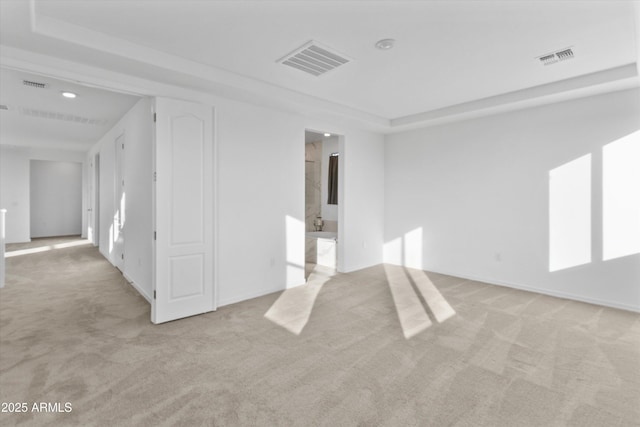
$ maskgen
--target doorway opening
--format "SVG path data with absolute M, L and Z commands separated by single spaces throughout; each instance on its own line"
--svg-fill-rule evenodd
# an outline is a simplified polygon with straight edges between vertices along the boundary
M 30 177 L 29 181 L 30 193 L 30 235 L 31 239 L 60 236 L 80 236 L 82 232 L 82 164 L 78 162 L 39 160 L 31 159 L 29 167 Z
M 305 277 L 308 281 L 310 276 L 314 271 L 321 271 L 325 274 L 335 273 L 338 269 L 339 253 L 338 249 L 339 233 L 339 201 L 342 197 L 339 188 L 341 170 L 340 153 L 340 136 L 326 132 L 321 132 L 306 130 L 305 135 Z

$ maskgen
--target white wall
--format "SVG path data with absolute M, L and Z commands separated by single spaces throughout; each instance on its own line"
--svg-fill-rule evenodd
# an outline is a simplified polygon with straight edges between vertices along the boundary
M 344 136 L 335 151 L 340 151 L 339 208 L 343 210 L 344 221 L 339 224 L 339 251 L 343 251 L 343 264 L 339 267 L 340 271 L 352 271 L 382 262 L 384 183 L 384 139 L 382 135 L 346 127 L 335 127 L 330 123 L 321 123 L 291 114 L 220 99 L 213 102 L 216 112 L 218 189 L 217 204 L 218 218 L 217 275 L 219 286 L 218 302 L 220 306 L 284 289 L 304 283 L 304 226 L 305 204 L 304 135 L 305 129 L 326 129 Z
M 217 253 L 218 305 L 224 305 L 302 284 L 304 280 L 305 176 L 304 161 L 305 157 L 304 126 L 301 117 L 268 109 L 220 99 L 215 101 L 216 120 L 217 216 Z
M 29 150 L 25 148 L 12 147 L 8 146 L 0 145 L 0 208 L 7 209 L 6 218 L 6 243 L 26 242 L 30 241 L 29 174 Z
M 85 151 L 74 151 L 58 149 L 53 149 L 38 147 L 31 147 L 29 150 L 29 156 L 30 160 L 54 161 L 65 162 L 74 162 L 82 164 L 82 205 L 81 209 L 82 215 L 82 231 L 81 236 L 86 239 L 87 215 L 87 210 L 89 206 L 88 189 L 88 177 L 86 174 L 88 167 L 85 161 Z
M 151 258 L 153 229 L 152 222 L 152 123 L 151 99 L 143 98 L 111 129 L 104 135 L 88 153 L 86 157 L 89 166 L 87 174 L 92 181 L 94 176 L 93 165 L 95 154 L 100 153 L 100 173 L 99 234 L 99 251 L 114 265 L 115 259 L 113 232 L 113 219 L 116 211 L 115 194 L 115 141 L 120 135 L 125 134 L 124 166 L 125 196 L 124 252 L 125 256 L 123 274 L 142 295 L 149 300 L 152 294 L 152 262 Z
M 339 238 L 338 251 L 343 253 L 342 264 L 338 266 L 340 272 L 349 272 L 381 263 L 383 259 L 384 225 L 384 206 L 385 200 L 384 179 L 385 175 L 384 164 L 384 135 L 352 129 L 345 129 L 340 143 L 339 180 L 339 202 L 338 209 L 342 211 L 342 219 L 338 225 Z
M 53 161 L 31 160 L 30 165 L 30 213 L 31 237 L 41 237 L 75 235 L 80 235 L 82 230 L 82 163 Z
M 452 124 L 387 136 L 385 147 L 386 198 L 385 221 L 386 261 L 534 291 L 640 311 L 640 254 L 602 261 L 602 205 L 603 147 L 640 129 L 640 91 L 630 90 Z M 591 155 L 591 261 L 582 265 L 550 272 L 549 251 L 549 172 L 585 155 Z M 640 182 L 634 182 L 629 197 L 640 195 Z

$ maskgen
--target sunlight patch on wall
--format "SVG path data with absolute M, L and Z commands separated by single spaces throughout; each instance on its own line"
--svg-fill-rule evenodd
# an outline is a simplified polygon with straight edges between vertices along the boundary
M 383 247 L 383 258 L 385 263 L 397 265 L 402 265 L 403 261 L 403 243 L 402 238 L 397 238 L 385 243 Z
M 603 147 L 603 260 L 608 260 L 634 254 L 640 253 L 640 130 Z
M 549 271 L 555 271 L 584 264 L 591 262 L 591 155 L 587 154 L 550 171 L 549 176 Z
M 423 230 L 421 226 L 409 232 L 405 233 L 404 240 L 404 265 L 409 268 L 422 269 L 423 247 Z
M 113 251 L 113 250 L 114 244 L 113 246 L 114 240 L 114 226 L 112 223 L 109 228 L 109 253 L 110 255 Z
M 113 227 L 112 225 L 113 232 L 112 237 L 112 241 L 115 242 L 119 239 L 121 230 L 120 224 L 120 220 L 119 209 L 115 214 L 113 218 Z
M 287 271 L 286 276 L 286 289 L 302 284 L 304 280 L 305 254 L 305 223 L 302 221 L 287 215 L 285 219 L 286 245 L 286 267 Z
M 402 236 L 385 243 L 382 250 L 383 258 L 385 263 L 397 265 L 402 265 Z
M 125 215 L 126 211 L 125 206 L 126 208 L 126 193 L 123 192 L 121 196 L 119 214 L 119 223 L 121 230 L 124 226 L 126 221 Z
M 412 268 L 423 269 L 423 228 L 419 227 L 404 234 L 405 235 L 385 243 L 383 249 L 383 256 L 384 262 L 397 265 L 401 265 Z

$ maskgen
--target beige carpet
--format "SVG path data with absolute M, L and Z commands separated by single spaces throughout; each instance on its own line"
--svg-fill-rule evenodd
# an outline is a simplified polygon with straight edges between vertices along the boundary
M 640 318 L 637 314 L 488 285 L 447 276 L 389 266 L 378 266 L 358 272 L 329 277 L 316 270 L 307 286 L 221 308 L 216 312 L 157 326 L 149 322 L 149 305 L 91 245 L 55 248 L 59 240 L 39 240 L 27 245 L 11 245 L 9 251 L 41 246 L 52 250 L 7 258 L 7 286 L 0 291 L 0 396 L 2 402 L 50 403 L 72 404 L 71 413 L 0 413 L 0 425 L 119 426 L 205 425 L 228 426 L 621 426 L 640 425 Z

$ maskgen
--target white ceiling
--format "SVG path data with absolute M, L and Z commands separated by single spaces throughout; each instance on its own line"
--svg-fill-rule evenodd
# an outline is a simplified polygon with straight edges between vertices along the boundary
M 286 99 L 296 104 L 333 111 L 387 128 L 509 102 L 617 81 L 638 85 L 636 32 L 637 6 L 631 1 L 292 1 L 177 1 L 35 0 L 31 22 L 28 1 L 0 1 L 0 40 L 3 46 L 39 53 L 165 82 L 200 89 L 218 88 L 227 96 Z M 275 61 L 311 39 L 320 42 L 351 58 L 351 62 L 320 77 L 314 77 Z M 573 59 L 544 67 L 538 57 L 570 46 L 576 55 Z M 396 48 L 386 51 L 375 50 L 374 43 L 382 38 L 396 38 Z
M 0 104 L 7 106 L 9 110 L 0 110 L 0 143 L 8 145 L 54 148 L 86 151 L 111 128 L 139 100 L 136 96 L 121 94 L 48 77 L 2 68 L 0 72 Z M 42 89 L 24 85 L 23 80 L 46 84 L 46 88 Z M 76 99 L 68 99 L 61 96 L 61 91 L 70 91 L 77 94 Z
M 322 141 L 330 137 L 324 137 L 324 133 L 320 133 L 312 131 L 306 130 L 305 133 L 305 143 L 321 142 Z

